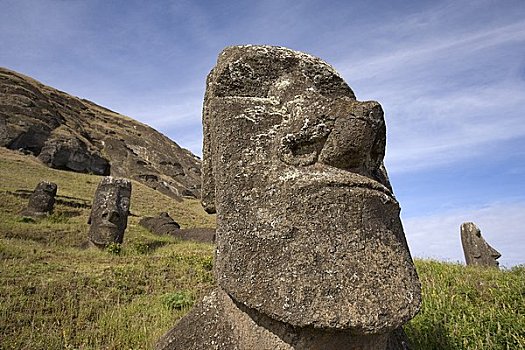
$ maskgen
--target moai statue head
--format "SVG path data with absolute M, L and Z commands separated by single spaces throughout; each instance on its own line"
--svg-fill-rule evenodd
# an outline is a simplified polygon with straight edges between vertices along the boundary
M 163 212 L 158 215 L 160 216 L 152 217 L 146 217 L 140 220 L 139 224 L 152 232 L 152 233 L 161 235 L 166 234 L 170 234 L 174 232 L 180 230 L 180 225 L 175 221 L 171 218 L 167 212 Z
M 57 185 L 54 183 L 46 181 L 41 181 L 36 187 L 29 199 L 27 208 L 23 210 L 21 214 L 26 216 L 39 217 L 45 216 L 52 213 L 54 207 L 56 192 L 57 194 Z
M 127 226 L 127 220 L 130 206 L 131 190 L 131 182 L 126 179 L 108 177 L 104 177 L 98 186 L 96 190 L 88 223 L 90 224 L 89 237 L 90 241 L 96 246 L 103 247 L 111 243 L 122 243 L 125 230 Z
M 502 256 L 500 253 L 488 244 L 482 236 L 479 228 L 473 222 L 466 222 L 462 224 L 460 229 L 461 233 L 461 240 L 467 266 L 468 265 L 472 265 L 492 267 L 498 267 L 499 265 L 497 259 Z
M 235 300 L 274 319 L 295 326 L 349 330 L 358 334 L 386 333 L 405 323 L 417 313 L 421 299 L 419 282 L 408 248 L 399 215 L 400 207 L 392 192 L 383 163 L 386 135 L 382 109 L 378 102 L 358 102 L 353 92 L 332 67 L 315 57 L 283 48 L 266 46 L 241 46 L 225 48 L 208 77 L 203 114 L 204 139 L 203 156 L 203 206 L 209 212 L 217 212 L 216 273 L 219 285 Z

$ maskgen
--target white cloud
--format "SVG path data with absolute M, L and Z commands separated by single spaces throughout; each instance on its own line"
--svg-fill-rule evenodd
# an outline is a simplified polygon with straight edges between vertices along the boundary
M 520 75 L 525 53 L 525 21 L 521 20 L 510 23 L 493 23 L 484 27 L 469 28 L 469 26 L 447 29 L 446 16 L 436 17 L 426 12 L 400 21 L 400 29 L 391 33 L 391 40 L 383 49 L 371 51 L 369 56 L 356 59 L 351 55 L 334 66 L 343 74 L 361 100 L 378 99 L 383 105 L 389 133 L 387 161 L 390 173 L 413 171 L 449 164 L 482 154 L 499 142 L 525 137 L 525 83 Z M 375 35 L 385 35 L 385 31 L 392 30 L 390 22 L 377 29 Z M 401 38 L 410 29 L 418 33 L 408 38 Z M 450 6 L 440 10 L 451 11 Z M 371 36 L 370 41 L 378 40 Z
M 0 13 L 0 28 L 3 48 L 0 57 L 14 55 L 19 58 L 27 58 L 38 60 L 49 54 L 54 54 L 56 49 L 73 44 L 76 38 L 79 20 L 86 6 L 81 2 L 68 2 L 66 7 L 62 2 L 46 1 L 3 1 Z
M 448 164 L 483 154 L 487 154 L 494 150 L 494 145 L 502 142 L 525 137 L 525 127 L 523 111 L 525 104 L 525 95 L 518 84 L 506 83 L 487 87 L 474 87 L 469 89 L 452 91 L 442 96 L 422 96 L 413 102 L 401 97 L 403 105 L 398 104 L 389 106 L 389 99 L 384 104 L 389 134 L 387 162 L 392 173 L 411 171 Z
M 347 60 L 336 63 L 340 73 L 349 78 L 349 81 L 369 80 L 371 76 L 382 75 L 388 76 L 400 69 L 404 70 L 408 66 L 425 63 L 430 64 L 429 69 L 442 57 L 451 55 L 458 57 L 475 54 L 475 51 L 490 49 L 492 47 L 505 44 L 525 41 L 525 21 L 514 23 L 495 28 L 487 28 L 481 31 L 467 32 L 452 32 L 443 37 L 441 33 L 430 32 L 425 40 L 416 42 L 408 41 L 394 47 L 392 51 L 383 51 L 377 56 L 367 57 L 355 62 Z
M 177 127 L 184 130 L 183 138 L 200 137 L 200 117 L 205 77 L 224 45 L 252 42 L 284 45 L 314 53 L 330 61 L 343 75 L 361 99 L 378 99 L 385 108 L 389 133 L 387 162 L 391 173 L 411 171 L 444 165 L 483 153 L 488 145 L 525 136 L 524 110 L 525 98 L 523 77 L 517 78 L 516 69 L 523 75 L 525 36 L 523 14 L 519 1 L 509 1 L 503 6 L 488 0 L 470 1 L 441 1 L 433 3 L 401 4 L 397 7 L 343 2 L 329 6 L 317 0 L 299 2 L 266 0 L 248 4 L 219 3 L 212 4 L 189 1 L 132 4 L 116 14 L 108 2 L 48 1 L 6 1 L 0 16 L 0 37 L 6 44 L 0 54 L 6 64 L 58 88 L 89 99 L 155 127 L 182 144 L 181 135 L 173 131 Z M 174 86 L 188 91 L 165 91 Z M 486 76 L 497 79 L 478 82 Z
M 503 255 L 499 260 L 501 266 L 511 267 L 520 264 L 525 264 L 525 215 L 525 202 L 496 202 L 479 208 L 459 208 L 442 213 L 425 216 L 410 217 L 403 220 L 407 239 L 413 256 L 423 258 L 434 258 L 439 260 L 456 261 L 464 262 L 464 258 L 460 238 L 460 224 L 470 221 L 476 223 L 481 230 L 483 236 L 487 242 Z

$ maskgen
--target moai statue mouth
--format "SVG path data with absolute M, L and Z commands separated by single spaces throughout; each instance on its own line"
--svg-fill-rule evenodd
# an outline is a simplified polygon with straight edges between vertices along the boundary
M 332 67 L 315 57 L 283 48 L 264 46 L 243 46 L 224 49 L 208 78 L 203 114 L 204 134 L 203 163 L 203 205 L 208 212 L 217 212 L 216 274 L 220 287 L 235 300 L 276 320 L 298 327 L 346 330 L 360 334 L 386 333 L 405 323 L 417 313 L 421 300 L 420 284 L 408 248 L 399 215 L 400 207 L 393 194 L 383 162 L 386 139 L 386 130 L 381 107 L 376 101 L 358 102 L 353 92 Z

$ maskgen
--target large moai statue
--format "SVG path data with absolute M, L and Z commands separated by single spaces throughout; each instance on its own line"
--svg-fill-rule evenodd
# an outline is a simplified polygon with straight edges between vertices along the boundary
M 47 181 L 43 181 L 38 184 L 33 192 L 30 197 L 28 202 L 28 206 L 21 212 L 21 215 L 33 217 L 37 218 L 39 217 L 43 217 L 53 212 L 54 205 L 55 201 L 55 197 L 57 192 L 57 184 Z
M 487 243 L 481 234 L 481 230 L 473 222 L 466 222 L 461 225 L 460 231 L 461 235 L 461 240 L 466 262 L 467 265 L 471 265 L 491 267 L 498 267 L 499 265 L 497 259 L 501 257 L 501 254 Z
M 408 248 L 399 215 L 400 207 L 393 194 L 383 162 L 386 134 L 382 108 L 376 101 L 359 102 L 349 87 L 331 66 L 317 58 L 281 47 L 259 46 L 226 47 L 208 77 L 203 112 L 204 141 L 203 150 L 203 206 L 209 212 L 217 212 L 215 271 L 218 287 L 157 343 L 158 349 L 386 349 L 389 335 L 418 313 L 421 300 L 420 284 Z
M 90 224 L 89 237 L 90 242 L 98 247 L 104 247 L 112 243 L 122 243 L 125 230 L 127 226 L 127 220 L 129 212 L 132 186 L 130 181 L 127 179 L 108 177 L 104 177 L 99 184 L 96 190 L 88 223 Z

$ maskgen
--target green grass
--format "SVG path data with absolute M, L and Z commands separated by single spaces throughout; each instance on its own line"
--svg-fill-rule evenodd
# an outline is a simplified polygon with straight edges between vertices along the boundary
M 86 249 L 89 209 L 58 204 L 53 215 L 43 219 L 29 220 L 17 215 L 28 201 L 13 194 L 17 190 L 32 190 L 40 180 L 54 181 L 59 185 L 58 195 L 76 198 L 80 202 L 90 202 L 100 177 L 54 170 L 44 167 L 33 158 L 0 149 L 0 286 L 0 349 L 151 349 L 158 338 L 165 332 L 213 287 L 212 265 L 213 245 L 179 242 L 173 238 L 155 236 L 138 225 L 141 216 L 167 211 L 184 227 L 214 227 L 214 217 L 205 214 L 197 201 L 176 202 L 134 181 L 131 211 L 135 216 L 130 217 L 123 244 L 106 250 Z M 423 306 L 421 311 L 405 328 L 415 349 L 525 349 L 525 267 L 501 271 L 493 269 L 468 268 L 460 265 L 418 260 L 416 264 L 423 286 Z
M 211 271 L 212 247 L 207 245 L 171 243 L 147 255 L 129 252 L 119 255 L 93 249 L 83 250 L 62 247 L 44 246 L 40 243 L 16 239 L 0 239 L 0 296 L 0 344 L 2 349 L 53 349 L 70 348 L 99 349 L 141 349 L 152 348 L 155 340 L 175 323 L 188 309 L 196 298 L 201 298 L 210 289 L 213 280 Z M 165 297 L 172 295 L 187 296 L 181 301 L 167 301 Z
M 416 349 L 525 349 L 525 266 L 517 267 L 510 270 L 500 270 L 491 268 L 467 267 L 463 265 L 424 260 L 416 260 L 416 265 L 423 287 L 423 298 L 422 311 L 404 328 Z
M 188 311 L 195 301 L 203 297 L 213 285 L 212 267 L 213 245 L 177 241 L 170 237 L 160 237 L 154 235 L 137 224 L 142 216 L 154 215 L 166 210 L 183 228 L 200 227 L 215 227 L 215 218 L 205 213 L 197 200 L 175 201 L 137 182 L 133 182 L 131 213 L 122 246 L 104 250 L 86 249 L 89 209 L 57 204 L 52 215 L 41 219 L 30 219 L 18 215 L 28 201 L 14 193 L 18 190 L 32 190 L 40 180 L 49 180 L 58 183 L 58 196 L 70 202 L 91 203 L 94 192 L 101 177 L 49 169 L 32 157 L 25 156 L 0 148 L 0 276 L 0 349 L 149 349 L 160 336 L 176 323 L 179 318 Z

